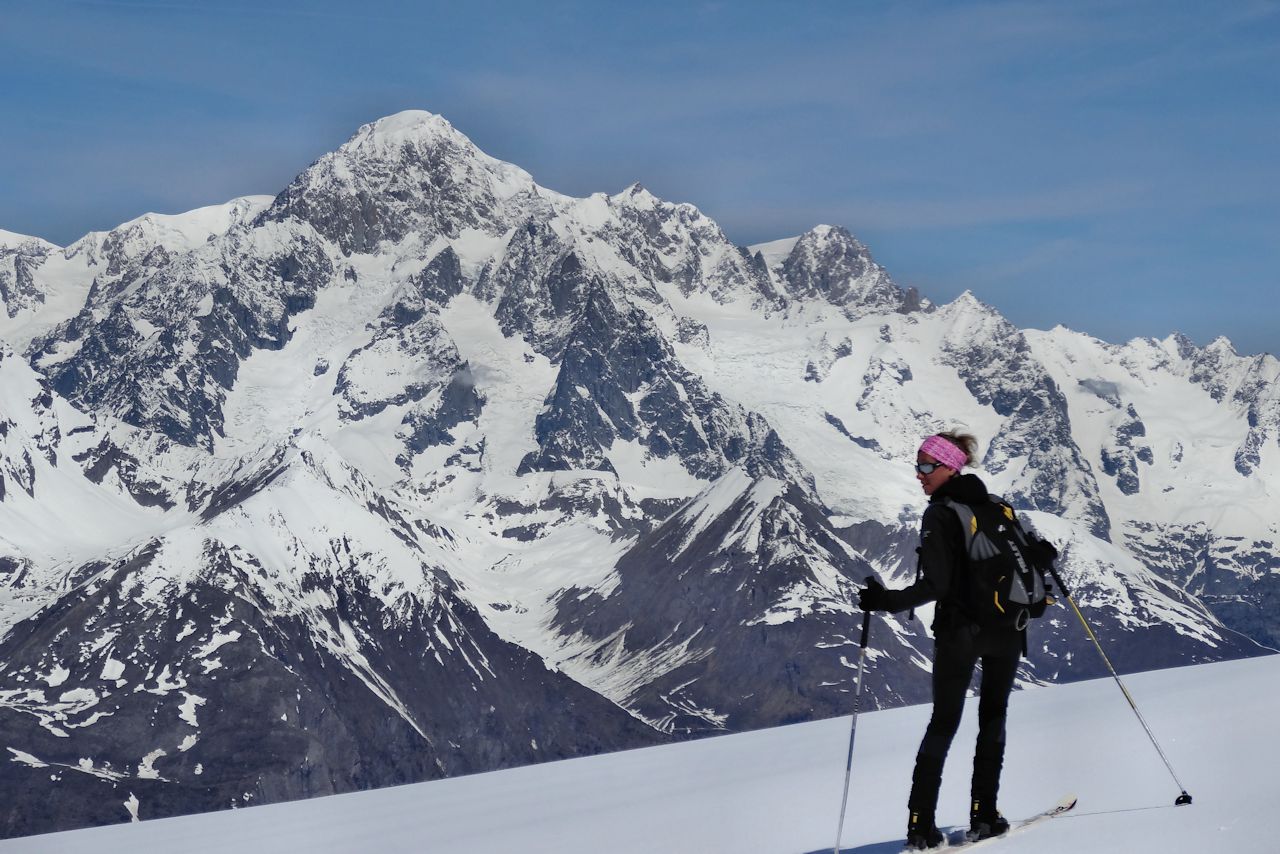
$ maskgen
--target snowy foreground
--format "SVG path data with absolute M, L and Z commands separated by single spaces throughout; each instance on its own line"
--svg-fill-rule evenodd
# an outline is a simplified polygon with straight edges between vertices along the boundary
M 0 851 L 112 854 L 116 852 L 297 852 L 427 852 L 588 854 L 638 852 L 710 852 L 800 854 L 832 849 L 850 722 L 845 718 L 428 783 L 271 806 L 19 839 L 0 844 Z M 1275 715 L 1280 696 L 1280 655 L 1133 675 L 1125 682 L 1196 803 L 1175 809 L 1176 787 L 1112 679 L 1021 691 L 1013 697 L 1002 809 L 1012 819 L 1040 810 L 1071 791 L 1081 798 L 1075 813 L 1008 839 L 985 844 L 978 851 L 1071 854 L 1087 851 L 1274 852 L 1280 845 L 1271 815 L 1280 794 L 1280 739 L 1275 738 Z M 925 706 L 860 715 L 843 852 L 882 854 L 899 850 L 912 757 L 929 712 Z M 944 783 L 939 823 L 966 821 L 967 766 L 976 708 L 969 709 Z

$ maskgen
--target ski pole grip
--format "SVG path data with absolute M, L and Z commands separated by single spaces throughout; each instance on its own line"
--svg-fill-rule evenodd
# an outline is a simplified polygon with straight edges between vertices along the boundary
M 871 611 L 864 611 L 861 633 L 860 644 L 860 649 L 866 649 L 869 641 L 869 634 Z M 867 581 L 868 585 L 874 578 L 868 577 Z

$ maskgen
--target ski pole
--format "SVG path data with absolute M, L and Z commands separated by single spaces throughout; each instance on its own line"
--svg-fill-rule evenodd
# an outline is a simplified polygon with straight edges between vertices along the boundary
M 847 803 L 856 730 L 866 653 L 868 645 L 871 611 L 865 611 L 862 625 L 854 701 L 841 806 L 835 844 L 833 848 L 833 854 L 839 854 L 840 844 Z
M 1175 800 L 1175 806 L 1188 805 L 1192 803 L 1192 797 L 1181 782 L 1164 752 L 1141 713 L 1136 703 L 1109 659 L 1091 626 L 1074 600 L 1055 568 L 1050 565 L 1050 571 L 1054 579 L 1101 656 L 1105 664 L 1165 765 L 1174 781 L 1180 790 L 1180 794 Z

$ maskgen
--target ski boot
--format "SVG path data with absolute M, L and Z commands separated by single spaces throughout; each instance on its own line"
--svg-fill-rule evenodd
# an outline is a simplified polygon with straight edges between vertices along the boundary
M 940 847 L 945 842 L 945 837 L 936 826 L 933 814 L 924 814 L 912 811 L 909 815 L 909 819 L 905 846 L 906 850 L 927 850 Z
M 1008 831 L 1010 824 L 995 808 L 994 803 L 986 803 L 976 799 L 971 803 L 970 820 L 970 828 L 966 836 L 969 841 L 975 841 L 1001 835 Z

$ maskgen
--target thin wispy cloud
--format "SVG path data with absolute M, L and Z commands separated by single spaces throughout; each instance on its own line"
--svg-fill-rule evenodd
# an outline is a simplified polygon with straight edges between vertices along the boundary
M 859 211 L 864 225 L 874 228 L 913 229 L 965 229 L 987 226 L 1036 223 L 1053 220 L 1117 215 L 1143 208 L 1150 203 L 1152 188 L 1144 183 L 1132 181 L 1119 184 L 1109 182 L 1086 185 L 1068 185 L 1041 191 L 984 194 L 964 198 L 942 197 L 908 200 L 893 198 L 851 200 L 849 209 Z
M 1027 251 L 1012 257 L 1003 258 L 998 262 L 975 267 L 961 272 L 958 278 L 972 282 L 1018 282 L 1042 273 L 1056 265 L 1061 264 L 1087 250 L 1087 245 L 1077 238 L 1058 238 L 1033 246 Z

